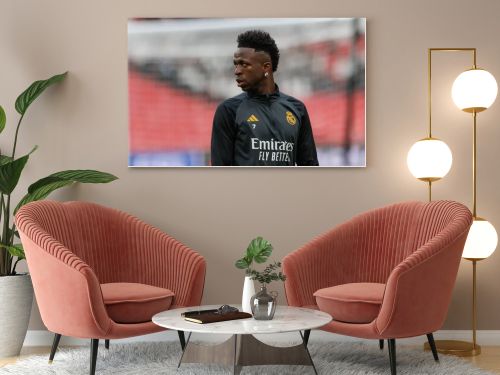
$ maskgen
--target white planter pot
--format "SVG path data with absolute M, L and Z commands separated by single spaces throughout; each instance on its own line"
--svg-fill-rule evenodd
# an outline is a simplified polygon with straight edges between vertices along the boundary
M 0 276 L 0 358 L 10 357 L 19 355 L 21 349 L 26 335 L 33 301 L 33 289 L 30 275 L 18 275 L 14 276 Z
M 250 276 L 245 276 L 245 278 L 242 295 L 242 311 L 250 313 L 252 313 L 251 309 L 250 300 L 251 298 L 255 293 L 254 281 L 253 280 L 252 281 Z

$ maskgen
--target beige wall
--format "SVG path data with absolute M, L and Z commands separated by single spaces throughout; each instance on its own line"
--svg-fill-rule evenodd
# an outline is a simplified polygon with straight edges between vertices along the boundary
M 121 180 L 105 186 L 79 186 L 53 196 L 58 199 L 90 200 L 125 210 L 157 226 L 203 254 L 208 262 L 204 302 L 211 303 L 239 302 L 243 273 L 233 267 L 234 260 L 240 256 L 251 238 L 261 234 L 275 245 L 275 257 L 280 258 L 318 234 L 359 212 L 396 201 L 427 198 L 425 185 L 412 177 L 406 167 L 406 154 L 412 143 L 426 135 L 427 47 L 478 47 L 478 64 L 500 78 L 500 50 L 498 46 L 500 1 L 430 0 L 409 1 L 383 0 L 331 0 L 292 2 L 283 0 L 246 3 L 231 1 L 126 1 L 0 0 L 0 102 L 7 110 L 9 128 L 0 140 L 0 149 L 9 149 L 17 116 L 13 108 L 15 97 L 34 80 L 67 70 L 71 73 L 64 84 L 50 90 L 30 109 L 21 132 L 20 150 L 28 151 L 34 143 L 40 146 L 27 168 L 21 183 L 22 190 L 32 181 L 54 171 L 69 168 L 96 168 L 116 174 Z M 132 169 L 127 167 L 128 142 L 127 73 L 127 18 L 139 16 L 300 16 L 367 17 L 367 167 L 358 169 L 155 169 Z M 454 108 L 449 93 L 453 78 L 471 63 L 468 54 L 441 54 L 434 59 L 434 135 L 445 140 L 454 152 L 454 166 L 448 177 L 434 187 L 435 198 L 454 199 L 471 205 L 471 118 Z M 478 212 L 500 229 L 500 172 L 498 166 L 500 131 L 500 105 L 498 101 L 491 109 L 479 116 Z M 479 329 L 500 329 L 500 298 L 498 294 L 500 253 L 478 264 L 479 308 Z M 471 264 L 463 260 L 445 329 L 468 329 L 471 316 Z M 32 316 L 31 330 L 43 327 L 36 310 Z

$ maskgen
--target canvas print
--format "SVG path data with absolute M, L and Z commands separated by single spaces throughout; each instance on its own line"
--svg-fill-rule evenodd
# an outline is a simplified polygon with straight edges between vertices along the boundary
M 142 18 L 128 20 L 129 161 L 129 167 L 331 167 L 349 166 L 362 167 L 366 165 L 365 98 L 365 50 L 366 20 L 362 18 L 195 18 Z

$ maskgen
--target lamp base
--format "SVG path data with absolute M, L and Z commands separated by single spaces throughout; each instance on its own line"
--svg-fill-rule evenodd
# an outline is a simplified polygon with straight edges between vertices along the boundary
M 474 347 L 474 344 L 469 342 L 453 340 L 436 340 L 435 342 L 438 353 L 449 355 L 453 355 L 461 357 L 467 357 L 479 355 L 481 352 L 481 347 L 477 343 Z M 429 343 L 424 343 L 424 350 L 431 351 Z

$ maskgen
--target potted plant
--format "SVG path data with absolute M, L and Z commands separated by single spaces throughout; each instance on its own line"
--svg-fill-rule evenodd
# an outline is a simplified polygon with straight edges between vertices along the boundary
M 251 313 L 250 299 L 255 293 L 255 289 L 251 274 L 251 267 L 254 261 L 257 263 L 264 263 L 268 258 L 272 252 L 273 248 L 270 242 L 260 237 L 252 239 L 246 250 L 245 256 L 235 262 L 235 266 L 240 269 L 245 269 L 245 277 L 242 296 L 242 310 L 245 312 Z
M 280 271 L 276 271 L 281 268 L 281 262 L 276 262 L 267 265 L 263 271 L 259 271 L 252 269 L 250 270 L 251 280 L 257 280 L 261 285 L 261 287 L 266 287 L 270 282 L 279 280 L 284 282 L 286 280 L 286 276 Z
M 286 280 L 286 276 L 280 271 L 281 267 L 281 262 L 275 262 L 266 266 L 264 270 L 260 272 L 252 269 L 250 272 L 252 280 L 257 280 L 261 285 L 260 291 L 251 298 L 250 303 L 253 317 L 258 320 L 269 320 L 273 319 L 276 308 L 277 302 L 276 300 L 278 293 L 273 291 L 269 292 L 267 290 L 267 285 L 271 282 L 280 280 L 284 282 Z
M 7 154 L 3 148 L 0 157 L 0 317 L 0 358 L 19 355 L 27 330 L 31 309 L 33 294 L 33 290 L 29 274 L 18 274 L 15 269 L 19 262 L 25 258 L 23 248 L 19 241 L 19 237 L 13 220 L 13 216 L 21 206 L 30 202 L 44 199 L 53 191 L 76 182 L 89 183 L 109 183 L 117 178 L 111 174 L 92 170 L 67 170 L 54 173 L 31 184 L 27 192 L 17 204 L 11 201 L 11 196 L 19 181 L 24 168 L 32 153 L 37 149 L 36 145 L 29 153 L 16 158 L 16 148 L 21 124 L 28 108 L 48 87 L 65 79 L 67 72 L 47 79 L 34 82 L 24 92 L 20 94 L 15 103 L 15 108 L 20 116 L 18 121 L 12 146 L 12 151 Z M 0 105 L 0 133 L 4 130 L 6 123 L 6 113 Z
M 258 263 L 263 263 L 267 261 L 272 252 L 273 248 L 270 242 L 261 237 L 257 237 L 251 241 L 247 249 L 244 257 L 236 261 L 235 266 L 240 269 L 245 269 L 245 280 L 242 298 L 242 310 L 246 312 L 251 312 L 256 319 L 271 319 L 273 317 L 276 305 L 276 295 L 272 295 L 267 294 L 267 285 L 272 281 L 280 280 L 285 281 L 286 277 L 282 272 L 277 270 L 281 268 L 281 262 L 275 262 L 268 265 L 264 270 L 260 272 L 252 268 L 253 262 Z M 259 312 L 261 310 L 258 306 L 264 309 L 264 304 L 269 304 L 272 298 L 273 303 L 272 306 L 272 314 L 267 315 L 267 318 L 263 317 Z M 255 290 L 253 280 L 258 280 L 261 284 L 261 289 L 259 293 L 255 294 Z

